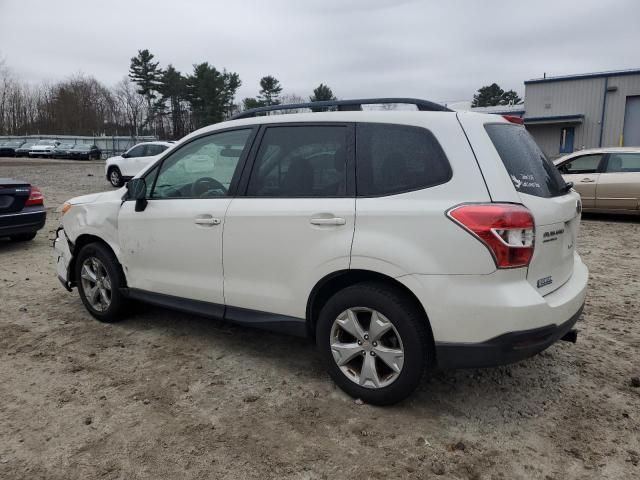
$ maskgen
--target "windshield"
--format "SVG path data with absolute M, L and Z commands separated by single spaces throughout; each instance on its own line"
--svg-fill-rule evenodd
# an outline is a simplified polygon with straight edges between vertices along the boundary
M 567 186 L 559 172 L 547 158 L 524 127 L 518 125 L 503 123 L 497 124 L 486 124 L 485 128 L 511 178 L 515 188 L 518 192 L 545 198 L 560 196 L 568 192 Z
M 77 144 L 79 145 L 75 145 L 74 148 L 76 150 L 86 150 L 90 149 L 91 146 L 89 145 L 81 144 Z

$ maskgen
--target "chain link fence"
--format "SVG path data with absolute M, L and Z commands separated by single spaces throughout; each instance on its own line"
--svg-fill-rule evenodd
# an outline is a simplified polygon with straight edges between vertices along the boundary
M 96 145 L 101 151 L 101 158 L 105 159 L 109 157 L 121 154 L 133 146 L 141 142 L 152 141 L 158 140 L 157 136 L 139 136 L 135 137 L 127 136 L 97 136 L 49 135 L 30 135 L 26 136 L 0 136 L 0 144 L 6 141 L 18 140 L 35 143 L 44 139 L 58 140 L 62 143 L 66 143 Z

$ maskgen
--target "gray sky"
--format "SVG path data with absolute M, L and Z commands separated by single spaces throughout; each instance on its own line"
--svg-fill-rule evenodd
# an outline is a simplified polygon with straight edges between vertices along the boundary
M 130 59 L 139 49 L 148 48 L 164 66 L 171 63 L 185 74 L 194 63 L 205 62 L 239 73 L 243 83 L 237 98 L 257 95 L 259 77 L 269 74 L 276 76 L 287 92 L 307 97 L 320 82 L 328 84 L 339 98 L 375 96 L 413 96 L 437 101 L 470 100 L 476 88 L 495 81 L 504 88 L 524 92 L 523 80 L 543 76 L 640 67 L 640 27 L 640 0 L 537 0 L 533 1 L 471 0 L 414 1 L 410 0 L 152 0 L 63 0 L 0 0 L 0 55 L 17 76 L 31 82 L 59 80 L 79 71 L 93 76 L 110 86 L 126 75 Z

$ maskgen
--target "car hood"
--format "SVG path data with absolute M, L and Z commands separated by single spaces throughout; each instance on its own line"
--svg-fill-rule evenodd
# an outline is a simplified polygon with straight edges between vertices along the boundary
M 119 155 L 117 156 L 109 157 L 106 161 L 107 165 L 108 164 L 112 163 L 110 162 L 119 161 L 123 159 L 123 157 Z
M 55 145 L 39 145 L 31 147 L 31 150 L 36 150 L 36 151 L 53 149 L 56 148 Z
M 80 196 L 69 199 L 67 202 L 73 205 L 87 204 L 94 203 L 101 201 L 111 201 L 122 197 L 127 187 L 123 187 L 120 189 L 106 192 L 102 192 Z

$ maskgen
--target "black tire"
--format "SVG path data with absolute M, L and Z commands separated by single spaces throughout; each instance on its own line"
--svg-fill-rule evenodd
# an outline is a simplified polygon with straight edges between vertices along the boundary
M 117 259 L 113 253 L 108 247 L 101 243 L 96 242 L 85 245 L 80 251 L 75 263 L 75 277 L 80 297 L 85 307 L 93 317 L 100 321 L 109 323 L 116 322 L 124 318 L 124 314 L 127 308 L 127 298 L 121 293 L 121 288 L 125 287 L 126 283 L 123 271 Z M 84 288 L 81 273 L 84 262 L 90 257 L 94 257 L 98 259 L 104 267 L 109 278 L 111 287 L 111 298 L 108 307 L 101 311 L 94 308 L 88 298 Z
M 36 236 L 37 232 L 30 232 L 32 233 L 28 233 L 18 234 L 10 236 L 10 240 L 16 242 L 23 242 L 33 240 Z
M 124 180 L 120 171 L 118 167 L 113 167 L 109 169 L 108 174 L 109 181 L 113 187 L 118 188 L 122 187 L 124 184 Z
M 407 294 L 396 288 L 382 283 L 368 282 L 346 287 L 329 299 L 320 312 L 316 330 L 317 346 L 326 364 L 329 374 L 339 387 L 352 397 L 361 399 L 367 403 L 377 405 L 390 405 L 401 401 L 409 396 L 418 386 L 433 358 L 433 349 L 428 332 L 427 320 L 422 312 Z M 334 321 L 343 311 L 355 307 L 363 307 L 375 310 L 385 316 L 393 325 L 400 337 L 404 353 L 404 364 L 396 379 L 388 385 L 375 388 L 362 387 L 346 376 L 334 360 L 331 347 L 331 332 Z

